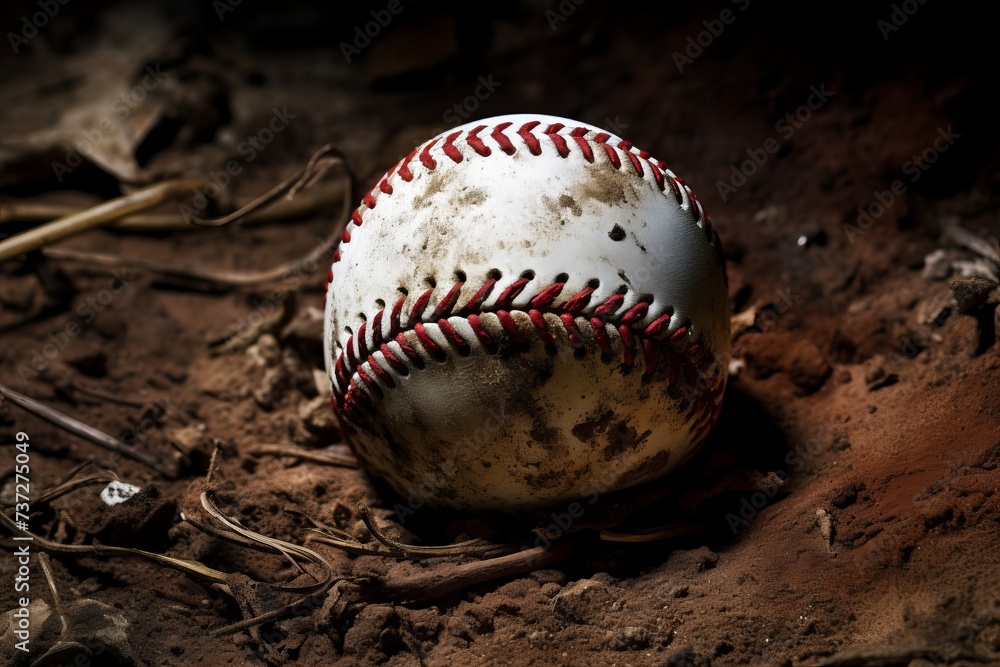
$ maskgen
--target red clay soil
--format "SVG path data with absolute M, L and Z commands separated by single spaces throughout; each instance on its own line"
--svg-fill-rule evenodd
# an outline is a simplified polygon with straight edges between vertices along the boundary
M 588 529 L 554 540 L 564 559 L 530 573 L 508 576 L 417 601 L 419 590 L 395 595 L 382 584 L 408 574 L 451 571 L 459 559 L 406 562 L 311 544 L 331 565 L 338 581 L 325 596 L 255 630 L 214 631 L 281 605 L 262 581 L 307 583 L 284 559 L 214 539 L 181 519 L 213 524 L 198 501 L 213 443 L 224 445 L 214 483 L 223 511 L 262 534 L 302 545 L 314 520 L 370 542 L 356 507 L 366 501 L 384 526 L 397 524 L 402 500 L 361 471 L 253 450 L 267 444 L 347 454 L 312 371 L 323 367 L 320 321 L 326 266 L 257 287 L 228 289 L 137 268 L 116 269 L 34 256 L 0 263 L 0 382 L 169 462 L 185 461 L 174 480 L 54 427 L 8 402 L 0 410 L 0 442 L 29 433 L 33 498 L 93 460 L 144 491 L 111 510 L 97 497 L 103 485 L 83 487 L 39 509 L 31 530 L 61 543 L 127 546 L 200 562 L 225 574 L 245 609 L 207 582 L 140 558 L 53 554 L 50 567 L 70 626 L 62 639 L 94 643 L 91 657 L 71 649 L 47 664 L 248 665 L 725 665 L 1000 665 L 1000 346 L 996 342 L 996 292 L 987 277 L 975 304 L 962 299 L 971 274 L 1000 268 L 943 232 L 955 222 L 995 250 L 1000 228 L 1000 176 L 989 56 L 966 51 L 992 39 L 985 21 L 931 2 L 900 18 L 889 4 L 859 15 L 824 5 L 811 17 L 737 0 L 698 10 L 639 11 L 591 0 L 585 3 L 521 3 L 488 19 L 457 9 L 409 5 L 348 63 L 339 44 L 351 42 L 370 11 L 297 7 L 268 16 L 245 4 L 219 17 L 208 5 L 185 18 L 142 19 L 160 42 L 106 27 L 125 10 L 67 7 L 17 55 L 3 54 L 0 150 L 68 113 L 62 100 L 87 55 L 104 47 L 124 53 L 137 83 L 147 62 L 171 72 L 167 118 L 138 149 L 144 178 L 218 171 L 232 158 L 244 167 L 228 189 L 236 202 L 246 201 L 293 173 L 326 141 L 344 148 L 365 188 L 419 141 L 463 119 L 526 111 L 560 114 L 610 128 L 665 161 L 699 196 L 724 241 L 733 307 L 735 367 L 719 426 L 688 470 L 654 485 L 679 492 L 630 519 L 622 530 L 681 523 L 697 529 L 684 537 L 644 543 L 601 541 Z M 303 221 L 169 233 L 87 232 L 62 246 L 184 267 L 261 270 L 306 255 L 338 222 L 337 203 Z M 3 162 L 2 194 L 90 203 L 121 193 L 114 176 L 87 164 L 58 183 L 49 166 L 63 154 L 40 149 Z M 503 541 L 527 525 L 557 523 L 550 510 L 528 518 L 454 515 L 418 507 L 390 532 L 409 542 L 440 545 L 474 535 Z M 34 548 L 30 585 L 36 615 L 30 657 L 1 640 L 4 664 L 30 664 L 60 636 L 57 615 L 41 622 L 51 598 Z M 295 293 L 295 318 L 246 350 L 223 353 L 209 341 L 281 308 L 284 288 Z M 0 556 L 0 612 L 17 608 L 15 543 L 4 534 Z M 276 109 L 295 117 L 250 161 L 239 141 L 266 126 Z M 0 502 L 13 515 L 15 448 L 0 449 Z M 36 6 L 17 2 L 4 12 L 13 31 Z

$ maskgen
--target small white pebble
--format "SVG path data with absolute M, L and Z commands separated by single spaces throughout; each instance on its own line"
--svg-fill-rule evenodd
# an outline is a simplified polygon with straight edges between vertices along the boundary
M 112 481 L 100 492 L 100 498 L 109 506 L 113 506 L 124 502 L 132 497 L 140 491 L 140 487 L 117 481 Z

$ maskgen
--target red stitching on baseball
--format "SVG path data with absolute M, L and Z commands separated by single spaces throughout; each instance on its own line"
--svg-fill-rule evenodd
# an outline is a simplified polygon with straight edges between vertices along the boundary
M 437 163 L 430 154 L 430 150 L 438 140 L 438 138 L 434 138 L 428 142 L 420 152 L 419 157 L 420 162 L 428 169 L 431 170 L 435 169 Z
M 576 324 L 574 317 L 571 313 L 562 313 L 560 318 L 566 330 L 567 336 L 572 347 L 579 349 L 584 346 L 584 342 L 583 337 Z
M 335 372 L 340 385 L 342 386 L 348 382 L 348 377 L 346 371 L 344 367 L 343 355 L 339 355 L 335 364 Z
M 702 218 L 701 212 L 702 213 L 700 204 L 697 200 L 696 196 L 690 189 L 686 189 L 690 202 L 690 211 L 696 221 Z
M 651 163 L 650 163 L 652 167 L 651 172 L 658 188 L 662 193 L 665 189 L 666 185 L 664 176 L 661 170 Z
M 406 296 L 400 297 L 394 305 L 390 317 L 390 329 L 388 339 L 394 338 L 400 330 L 400 321 L 401 311 L 404 305 Z
M 600 318 L 595 317 L 590 319 L 590 324 L 596 339 L 603 355 L 607 355 L 611 354 L 611 344 L 604 323 Z
M 580 148 L 585 160 L 589 163 L 594 163 L 594 154 L 588 141 L 584 138 L 580 136 L 573 136 L 576 143 Z M 577 128 L 581 130 L 586 128 Z
M 421 345 L 427 350 L 431 357 L 439 361 L 444 361 L 446 358 L 446 354 L 443 349 L 434 342 L 427 333 L 423 323 L 418 322 L 414 327 L 414 331 Z
M 530 301 L 530 307 L 537 309 L 548 308 L 564 287 L 565 283 L 557 282 L 542 291 Z
M 353 345 L 353 335 L 349 337 L 345 347 L 347 353 L 348 363 L 352 368 L 357 365 L 357 361 L 354 350 Z
M 491 278 L 476 292 L 467 304 L 461 311 L 462 313 L 466 313 L 479 310 L 482 304 L 489 296 L 496 283 L 496 280 Z
M 491 133 L 490 135 L 498 144 L 502 152 L 508 155 L 512 155 L 517 151 L 507 136 L 502 133 L 513 123 L 509 122 L 504 122 L 497 125 Z
M 631 325 L 633 321 L 644 318 L 648 310 L 648 303 L 640 302 L 624 313 L 621 318 L 621 323 L 627 325 Z
M 367 324 L 367 322 L 362 322 L 357 332 L 359 355 L 361 358 L 369 356 L 369 352 L 367 348 L 367 343 L 365 335 Z
M 467 356 L 471 353 L 471 349 L 467 342 L 462 338 L 448 320 L 441 318 L 437 323 L 442 332 L 451 344 L 458 349 L 461 356 Z
M 518 328 L 516 323 L 510 313 L 504 310 L 498 310 L 496 314 L 502 327 L 514 343 L 526 343 L 527 341 Z
M 624 152 L 638 177 L 645 177 L 643 162 L 647 163 L 653 182 L 665 193 L 668 182 L 677 204 L 683 208 L 686 194 L 689 214 L 701 225 L 709 242 L 714 246 L 717 263 L 724 262 L 718 236 L 701 204 L 681 179 L 668 170 L 666 162 L 652 159 L 647 151 L 636 149 L 630 142 L 616 138 L 617 147 L 608 143 L 612 135 L 585 127 L 566 128 L 562 123 L 552 123 L 536 133 L 541 121 L 525 122 L 516 132 L 532 155 L 542 155 L 542 146 L 538 135 L 547 136 L 560 157 L 567 158 L 573 141 L 586 161 L 594 163 L 594 144 L 601 146 L 615 170 L 623 166 L 619 151 Z M 343 411 L 354 413 L 372 408 L 371 397 L 362 391 L 350 372 L 379 395 L 383 393 L 372 375 L 388 387 L 394 386 L 392 377 L 369 352 L 366 332 L 371 327 L 371 348 L 380 352 L 389 368 L 403 376 L 411 369 L 387 343 L 394 341 L 412 365 L 423 369 L 423 360 L 402 330 L 400 320 L 406 299 L 405 293 L 392 307 L 388 335 L 382 335 L 383 310 L 377 311 L 369 327 L 363 322 L 337 357 L 334 367 Z M 671 333 L 667 332 L 674 313 L 671 308 L 638 331 L 630 327 L 647 316 L 650 304 L 641 301 L 617 318 L 617 331 L 622 343 L 623 368 L 633 367 L 637 353 L 643 355 L 646 368 L 644 377 L 663 370 L 672 378 L 678 357 L 658 354 L 655 341 L 664 341 L 704 372 L 713 364 L 700 340 L 692 340 L 689 321 Z M 410 166 L 415 157 L 429 171 L 439 166 L 431 151 L 442 137 L 436 137 L 412 150 L 361 198 L 365 210 L 376 208 L 376 190 L 388 196 L 395 192 L 390 180 L 396 173 L 405 183 L 415 178 Z M 447 319 L 454 312 L 464 284 L 456 281 L 428 318 L 438 326 L 447 343 L 463 354 L 471 351 L 470 345 Z M 456 314 L 465 318 L 480 344 L 491 353 L 497 353 L 497 343 L 481 323 L 479 315 L 498 281 L 490 277 Z M 529 301 L 527 314 L 539 340 L 549 345 L 556 341 L 542 310 L 552 309 L 566 283 L 551 283 Z M 509 309 L 531 280 L 522 277 L 507 287 L 490 309 L 511 342 L 527 342 Z M 578 350 L 586 342 L 575 317 L 589 306 L 594 288 L 588 286 L 555 308 L 571 345 Z M 605 324 L 624 303 L 625 294 L 615 293 L 594 308 L 588 321 L 601 354 L 610 355 L 614 349 Z M 408 326 L 431 357 L 443 360 L 447 352 L 431 339 L 423 324 L 423 316 L 434 289 L 421 293 L 410 311 Z M 494 126 L 488 134 L 503 154 L 515 155 L 517 147 L 505 133 L 513 124 L 507 120 Z M 479 125 L 466 131 L 465 141 L 478 156 L 489 157 L 493 152 L 480 135 L 489 126 Z M 455 143 L 464 133 L 460 130 L 447 135 L 439 146 L 442 153 L 457 164 L 465 158 Z M 359 228 L 364 221 L 361 206 L 351 214 L 351 221 Z M 366 359 L 370 370 L 366 372 L 359 363 L 353 343 L 356 334 L 361 359 Z M 351 242 L 351 232 L 345 229 L 342 234 L 342 245 Z M 341 261 L 340 247 L 333 252 L 333 263 Z M 327 280 L 333 282 L 332 266 Z
M 667 337 L 674 310 L 670 308 L 640 329 L 632 330 L 648 313 L 650 302 L 640 301 L 621 314 L 615 326 L 621 342 L 622 371 L 626 372 L 634 367 L 637 356 L 642 355 L 644 382 L 657 379 L 671 384 L 678 375 L 681 354 L 701 375 L 708 375 L 714 362 L 701 341 L 691 339 L 690 322 L 685 320 L 679 328 Z M 359 424 L 367 423 L 365 417 L 373 407 L 372 398 L 361 389 L 369 390 L 379 398 L 385 397 L 380 383 L 390 390 L 398 384 L 374 355 L 367 352 L 368 344 L 364 339 L 368 322 L 362 322 L 335 362 L 335 404 L 343 414 Z M 626 295 L 620 293 L 613 294 L 593 309 L 593 316 L 578 321 L 578 310 L 584 308 L 595 288 L 588 286 L 555 310 L 569 345 L 576 350 L 585 350 L 587 340 L 580 323 L 588 324 L 604 361 L 615 351 L 604 321 L 621 307 Z M 529 278 L 521 278 L 505 290 L 505 294 L 489 308 L 509 341 L 515 344 L 529 343 L 526 333 L 506 304 L 522 292 Z M 424 369 L 424 360 L 403 331 L 396 331 L 405 296 L 395 303 L 390 320 L 394 329 L 389 338 L 397 343 L 400 352 L 418 369 Z M 447 349 L 433 339 L 424 323 L 417 316 L 409 325 L 416 340 L 428 356 L 440 362 L 447 361 Z M 372 322 L 373 348 L 377 348 L 388 367 L 403 376 L 408 375 L 411 369 L 387 343 L 375 344 L 375 337 L 380 336 L 381 309 Z M 463 356 L 471 355 L 471 345 L 446 317 L 434 317 L 434 323 L 451 349 Z M 478 341 L 489 354 L 497 354 L 500 347 L 484 326 L 479 313 L 470 313 L 465 318 Z M 544 344 L 556 343 L 556 338 L 543 312 L 537 308 L 530 308 L 527 315 L 536 336 Z M 563 288 L 565 283 L 552 283 L 528 303 L 538 302 L 549 308 Z M 452 309 L 465 282 L 454 283 L 434 312 L 446 313 Z M 478 311 L 497 280 L 489 278 L 472 299 Z M 433 289 L 420 294 L 410 315 L 421 316 L 429 301 Z M 354 350 L 354 336 L 359 337 L 360 356 Z M 694 405 L 691 412 L 699 414 L 702 409 Z M 359 356 L 369 364 L 367 370 L 359 360 Z
M 497 299 L 494 307 L 498 309 L 505 309 L 510 308 L 512 302 L 523 290 L 526 285 L 530 282 L 528 278 L 520 278 L 506 288 Z
M 467 319 L 476 336 L 484 346 L 491 347 L 495 345 L 495 342 L 482 326 L 479 316 L 472 313 Z
M 437 320 L 450 316 L 453 309 L 458 299 L 460 291 L 465 282 L 456 282 L 452 287 L 445 297 L 434 310 L 430 319 Z
M 413 307 L 410 314 L 409 319 L 410 323 L 416 322 L 420 322 L 424 311 L 428 304 L 433 290 L 429 289 L 422 294 L 418 298 Z
M 453 143 L 462 133 L 461 131 L 457 131 L 447 136 L 443 145 L 443 152 L 456 163 L 462 162 L 463 156 L 459 149 Z
M 383 310 L 378 310 L 373 318 L 372 325 L 373 347 L 379 347 L 383 341 L 382 334 L 382 324 L 381 324 L 384 312 Z
M 630 160 L 637 175 L 637 176 L 642 177 L 644 173 L 639 156 L 632 152 L 632 143 L 622 140 L 618 145 L 626 154 Z
M 536 156 L 541 154 L 541 146 L 539 140 L 530 131 L 540 124 L 540 121 L 530 121 L 522 126 L 517 133 L 520 136 L 527 146 L 531 154 Z
M 666 313 L 656 319 L 645 328 L 644 332 L 644 336 L 655 338 L 660 337 L 665 332 L 669 325 L 673 313 L 672 309 L 668 309 Z
M 555 339 L 549 330 L 543 314 L 538 309 L 533 309 L 528 312 L 529 318 L 536 329 L 536 333 L 545 344 L 554 343 Z
M 568 157 L 570 151 L 567 143 L 564 137 L 556 133 L 551 131 L 551 127 L 545 133 L 553 143 L 560 157 L 564 158 Z M 559 126 L 560 130 L 563 126 Z
M 409 168 L 409 164 L 418 151 L 419 147 L 412 149 L 403 159 L 397 172 L 404 181 L 409 183 L 413 178 L 413 174 Z
M 652 161 L 648 151 L 636 149 L 629 141 L 618 139 L 618 149 L 624 151 L 638 176 L 644 177 L 643 161 L 648 161 L 653 178 L 658 188 L 664 192 L 668 180 L 679 207 L 683 207 L 686 190 L 690 204 L 690 212 L 697 223 L 701 219 L 708 241 L 716 247 L 717 262 L 723 261 L 718 239 L 703 208 L 681 179 L 669 171 L 664 161 Z M 596 132 L 590 140 L 585 137 L 593 131 L 585 127 L 577 127 L 566 133 L 563 123 L 551 123 L 540 133 L 550 139 L 561 157 L 568 157 L 570 151 L 565 136 L 572 137 L 588 163 L 595 161 L 591 143 L 601 145 L 614 169 L 621 169 L 622 162 L 617 150 L 607 142 L 613 137 L 607 132 Z M 377 202 L 373 192 L 376 188 L 389 196 L 394 191 L 389 179 L 397 173 L 407 183 L 414 178 L 409 165 L 416 155 L 427 170 L 435 170 L 437 163 L 430 151 L 439 140 L 439 136 L 412 150 L 396 165 L 390 169 L 376 187 L 365 194 L 362 201 L 367 208 L 373 209 Z M 542 122 L 535 120 L 526 123 L 517 131 L 532 155 L 540 155 L 542 151 L 541 143 L 533 132 Z M 495 125 L 490 135 L 504 154 L 513 155 L 517 148 L 504 133 L 513 123 L 506 121 Z M 479 125 L 467 131 L 466 142 L 481 156 L 488 156 L 493 153 L 478 134 L 489 126 Z M 465 159 L 454 143 L 463 134 L 460 130 L 447 135 L 442 145 L 443 153 L 457 163 Z M 363 219 L 358 208 L 350 216 L 356 226 L 362 226 Z M 342 236 L 342 243 L 350 243 L 350 234 L 346 229 Z M 339 262 L 339 256 L 335 256 L 334 263 Z
M 588 285 L 588 286 L 572 297 L 563 304 L 563 309 L 571 313 L 575 313 L 585 308 L 589 301 L 594 288 Z
M 630 369 L 634 364 L 634 340 L 631 329 L 626 325 L 622 324 L 617 328 L 622 339 L 623 345 L 623 366 Z
M 616 293 L 607 299 L 599 306 L 595 309 L 594 314 L 599 317 L 605 317 L 609 316 L 613 313 L 620 307 L 624 300 L 624 294 Z
M 362 366 L 358 366 L 355 371 L 361 380 L 367 384 L 365 385 L 370 385 L 374 384 L 372 380 L 365 372 Z
M 370 368 L 374 371 L 378 378 L 390 388 L 395 388 L 396 384 L 391 375 L 384 370 L 376 361 L 372 355 L 368 355 L 367 360 Z
M 410 344 L 404 333 L 400 333 L 396 336 L 395 341 L 399 346 L 404 355 L 413 361 L 423 363 L 419 355 Z
M 679 206 L 683 206 L 683 195 L 679 186 L 680 179 L 674 176 L 669 177 L 670 184 L 676 200 Z
M 487 125 L 479 125 L 468 132 L 467 142 L 478 154 L 484 157 L 489 156 L 492 152 L 490 148 L 486 146 L 482 139 L 478 137 L 478 133 L 485 129 Z
M 409 371 L 408 366 L 397 358 L 387 344 L 382 344 L 379 349 L 390 366 L 394 370 L 402 375 L 408 375 Z

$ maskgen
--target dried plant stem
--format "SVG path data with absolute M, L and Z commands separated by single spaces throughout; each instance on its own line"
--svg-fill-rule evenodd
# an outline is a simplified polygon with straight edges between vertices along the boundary
M 166 478 L 172 479 L 177 477 L 176 471 L 168 469 L 159 461 L 144 452 L 132 448 L 114 437 L 20 393 L 0 384 L 0 394 L 11 402 L 45 420 L 93 443 L 143 464 Z
M 243 220 L 244 224 L 260 224 L 307 217 L 341 202 L 344 195 L 339 188 L 327 188 L 305 193 L 295 199 L 278 201 L 265 209 L 248 213 Z M 47 222 L 63 217 L 82 213 L 87 210 L 75 205 L 40 201 L 20 201 L 9 199 L 0 199 L 0 225 L 12 222 Z M 196 230 L 180 213 L 142 213 L 125 217 L 109 225 L 116 230 L 136 232 Z
M 146 260 L 86 252 L 64 248 L 45 248 L 42 253 L 47 257 L 59 260 L 75 261 L 111 267 L 125 266 L 152 271 L 163 275 L 194 279 L 232 286 L 248 286 L 277 281 L 300 273 L 311 265 L 321 266 L 328 260 L 346 225 L 352 200 L 350 194 L 354 188 L 354 180 L 352 176 L 345 180 L 342 207 L 333 232 L 322 241 L 305 257 L 281 264 L 271 269 L 263 270 L 239 271 L 192 267 L 177 267 Z M 278 187 L 291 188 L 299 182 L 289 183 L 290 179 Z M 270 193 L 254 201 L 259 205 L 262 200 L 269 200 Z M 299 179 L 312 175 L 307 173 Z M 225 219 L 233 219 L 231 215 Z
M 146 187 L 124 196 L 113 199 L 86 210 L 63 217 L 0 242 L 0 262 L 10 259 L 80 233 L 107 225 L 129 214 L 149 209 L 177 195 L 192 192 L 205 185 L 207 180 L 200 179 L 179 179 L 160 183 Z
M 262 444 L 249 447 L 244 451 L 248 454 L 256 456 L 265 456 L 265 455 L 294 457 L 304 461 L 340 467 L 355 468 L 360 467 L 360 462 L 353 456 L 320 452 L 279 444 Z
M 68 553 L 86 556 L 134 556 L 148 559 L 214 583 L 225 585 L 228 580 L 228 575 L 208 567 L 199 562 L 179 559 L 137 549 L 96 544 L 90 545 L 62 544 L 17 528 L 12 519 L 0 512 L 0 522 L 13 536 L 31 537 L 35 547 L 50 553 Z
M 404 574 L 394 569 L 378 582 L 377 587 L 399 602 L 425 602 L 450 595 L 472 586 L 499 578 L 521 574 L 550 566 L 568 557 L 576 548 L 576 543 L 570 540 L 562 540 L 549 548 L 537 547 L 500 557 L 458 565 L 442 564 L 415 574 Z

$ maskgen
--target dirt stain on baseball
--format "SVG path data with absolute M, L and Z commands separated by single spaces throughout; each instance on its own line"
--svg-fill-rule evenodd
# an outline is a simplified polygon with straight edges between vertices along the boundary
M 626 236 L 624 229 L 619 225 L 615 224 L 612 229 L 608 234 L 609 238 L 614 241 L 618 242 L 624 240 Z
M 576 201 L 573 197 L 567 194 L 562 194 L 559 198 L 559 205 L 564 208 L 568 208 L 574 216 L 581 216 L 583 211 L 581 206 Z
M 605 205 L 626 205 L 630 198 L 629 192 L 635 200 L 635 176 L 621 172 L 609 165 L 605 168 L 592 169 L 587 171 L 588 179 L 580 186 L 578 194 L 581 200 L 595 200 Z
M 430 206 L 433 200 L 434 196 L 442 192 L 448 183 L 446 175 L 440 171 L 432 171 L 427 181 L 427 185 L 423 194 L 414 196 L 413 201 L 413 208 L 419 210 Z
M 476 188 L 465 189 L 455 198 L 455 202 L 456 207 L 463 207 L 481 205 L 486 202 L 487 196 L 484 190 Z
M 640 448 L 652 433 L 648 428 L 641 433 L 625 419 L 620 419 L 613 410 L 605 409 L 576 425 L 572 429 L 572 434 L 582 442 L 601 449 L 604 459 L 609 461 L 619 457 L 625 453 Z

